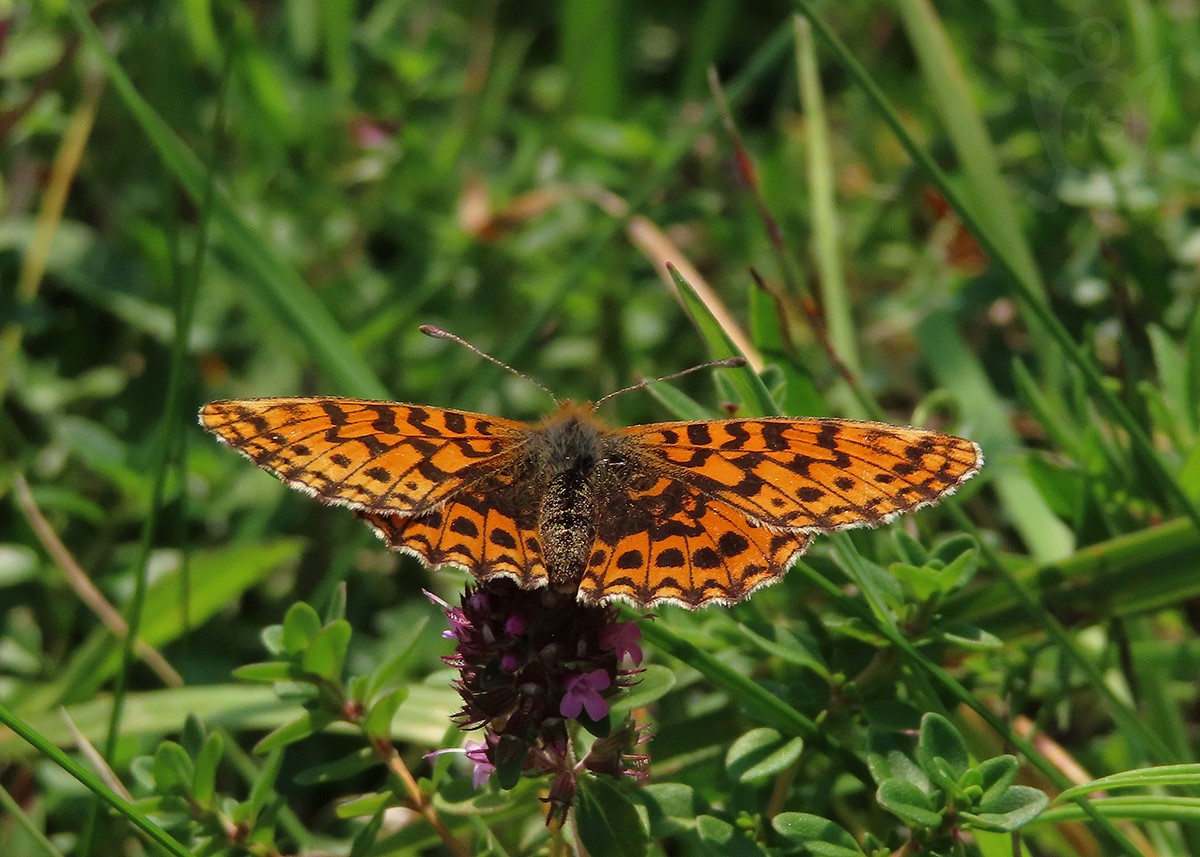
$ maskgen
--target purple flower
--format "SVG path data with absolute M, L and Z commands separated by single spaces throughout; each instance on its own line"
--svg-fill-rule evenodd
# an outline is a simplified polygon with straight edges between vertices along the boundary
M 483 729 L 483 743 L 468 744 L 467 756 L 475 763 L 474 780 L 479 785 L 494 774 L 502 789 L 513 788 L 524 773 L 552 776 L 550 820 L 566 818 L 579 772 L 617 776 L 630 772 L 630 765 L 645 768 L 644 758 L 632 756 L 632 726 L 620 725 L 621 739 L 600 743 L 603 752 L 584 767 L 572 744 L 572 720 L 582 718 L 582 726 L 598 735 L 609 733 L 610 700 L 636 681 L 636 670 L 621 666 L 626 658 L 636 666 L 642 659 L 640 632 L 634 622 L 620 622 L 614 607 L 582 605 L 573 596 L 548 588 L 525 590 L 508 578 L 493 578 L 468 587 L 459 607 L 453 607 L 430 595 L 449 621 L 456 649 L 442 659 L 459 673 L 454 685 L 464 704 L 453 717 L 462 729 Z
M 559 709 L 562 716 L 573 719 L 578 718 L 581 712 L 586 709 L 589 718 L 594 721 L 600 721 L 609 713 L 609 706 L 600 693 L 612 684 L 612 676 L 604 670 L 598 669 L 585 674 L 572 676 L 566 680 L 566 690 L 562 698 Z
M 424 754 L 424 758 L 431 761 L 442 755 L 455 754 L 462 754 L 473 763 L 473 788 L 478 789 L 485 784 L 494 772 L 495 768 L 488 756 L 487 748 L 485 744 L 467 740 L 462 748 L 444 748 Z
M 486 783 L 496 769 L 488 757 L 486 744 L 467 740 L 465 744 L 465 756 L 473 762 L 473 788 L 478 789 Z
M 443 637 L 449 639 L 460 639 L 460 632 L 470 628 L 470 621 L 465 617 L 463 609 L 453 607 L 435 594 L 426 590 L 422 590 L 426 597 L 433 603 L 441 608 L 451 627 L 442 633 Z
M 643 652 L 638 644 L 642 636 L 640 629 L 634 621 L 610 624 L 602 630 L 600 640 L 602 647 L 613 652 L 619 660 L 628 657 L 635 667 L 640 665 L 643 659 Z

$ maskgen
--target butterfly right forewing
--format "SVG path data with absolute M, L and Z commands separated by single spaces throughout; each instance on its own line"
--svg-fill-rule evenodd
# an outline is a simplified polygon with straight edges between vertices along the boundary
M 630 427 L 617 431 L 669 473 L 709 496 L 724 501 L 752 519 L 771 527 L 824 533 L 853 526 L 880 524 L 896 515 L 936 501 L 976 473 L 983 462 L 978 446 L 968 440 L 923 429 L 869 422 L 811 418 L 768 418 L 685 423 L 664 423 Z

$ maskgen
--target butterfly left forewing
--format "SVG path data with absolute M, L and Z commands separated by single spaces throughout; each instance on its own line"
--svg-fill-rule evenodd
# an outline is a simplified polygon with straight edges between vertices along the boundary
M 671 474 L 709 496 L 721 499 L 756 521 L 773 527 L 818 532 L 882 523 L 896 515 L 936 501 L 976 473 L 983 462 L 978 446 L 968 440 L 923 429 L 838 419 L 766 418 L 685 423 L 664 423 L 632 427 L 619 432 Z
M 503 465 L 525 438 L 522 423 L 468 412 L 387 402 L 337 398 L 271 398 L 211 402 L 202 408 L 199 421 L 207 430 L 291 486 L 306 491 L 322 501 L 385 514 L 418 512 L 438 506 L 462 487 Z

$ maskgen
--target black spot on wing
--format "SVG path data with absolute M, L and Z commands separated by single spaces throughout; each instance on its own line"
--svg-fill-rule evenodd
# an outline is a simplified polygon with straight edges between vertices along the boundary
M 743 447 L 750 438 L 749 434 L 742 424 L 738 423 L 723 424 L 724 431 L 729 435 L 729 439 L 720 445 L 722 449 L 735 449 Z
M 787 424 L 776 422 L 765 422 L 761 424 L 764 443 L 768 450 L 774 451 L 778 452 L 788 448 L 789 443 L 784 436 L 784 430 Z
M 490 539 L 492 543 L 500 547 L 508 549 L 512 549 L 516 547 L 517 543 L 512 534 L 504 530 L 495 529 L 491 532 Z
M 654 563 L 656 568 L 679 568 L 685 566 L 685 558 L 682 552 L 676 548 L 667 548 L 657 555 Z
M 689 441 L 694 444 L 704 446 L 711 444 L 712 440 L 708 427 L 703 423 L 688 423 L 685 428 Z
M 636 569 L 642 567 L 644 563 L 643 554 L 638 550 L 628 550 L 621 554 L 617 559 L 616 564 L 618 568 L 626 570 Z
M 348 422 L 348 416 L 344 410 L 338 405 L 332 401 L 324 400 L 319 403 L 319 405 L 335 428 L 343 426 Z
M 377 416 L 370 424 L 373 430 L 382 434 L 391 435 L 399 434 L 399 430 L 395 422 L 395 411 L 391 406 L 378 405 L 374 405 L 367 408 Z

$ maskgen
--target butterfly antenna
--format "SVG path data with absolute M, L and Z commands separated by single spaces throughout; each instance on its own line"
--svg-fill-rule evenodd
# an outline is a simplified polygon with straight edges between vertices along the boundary
M 474 353 L 520 378 L 532 384 L 547 394 L 556 404 L 560 403 L 557 397 L 546 387 L 535 379 L 519 371 L 513 367 L 485 352 L 458 336 L 433 325 L 423 324 L 418 328 L 421 332 L 430 337 L 450 340 L 466 348 Z
M 672 380 L 704 369 L 724 367 L 738 367 L 746 365 L 748 361 L 743 357 L 737 356 L 708 362 L 661 377 L 642 381 L 638 383 L 605 395 L 599 399 L 592 405 L 593 409 L 597 408 L 604 402 L 617 396 L 630 392 L 648 387 L 659 382 Z

